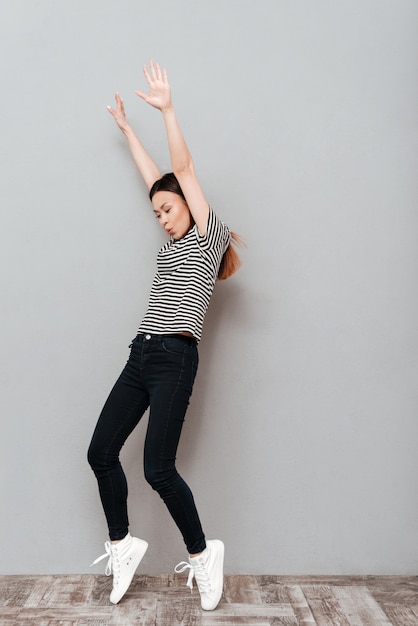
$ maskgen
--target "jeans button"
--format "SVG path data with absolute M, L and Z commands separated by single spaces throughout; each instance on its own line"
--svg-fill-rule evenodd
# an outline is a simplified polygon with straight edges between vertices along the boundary
M 151 335 L 150 334 L 146 334 L 145 337 L 146 340 L 150 340 L 151 339 Z

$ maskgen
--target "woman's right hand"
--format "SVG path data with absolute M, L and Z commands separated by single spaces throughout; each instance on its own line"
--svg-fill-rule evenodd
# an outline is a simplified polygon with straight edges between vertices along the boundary
M 107 106 L 108 111 L 114 118 L 116 123 L 121 130 L 124 131 L 128 128 L 128 123 L 126 117 L 123 100 L 121 98 L 118 92 L 117 91 L 115 95 L 116 107 L 114 110 L 111 106 Z

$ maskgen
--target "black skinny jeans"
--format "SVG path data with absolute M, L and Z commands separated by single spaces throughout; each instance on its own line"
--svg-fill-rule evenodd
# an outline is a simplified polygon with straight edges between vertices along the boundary
M 198 365 L 198 353 L 195 340 L 188 336 L 139 334 L 132 343 L 129 359 L 107 400 L 100 415 L 88 452 L 88 460 L 98 481 L 100 495 L 108 525 L 110 540 L 120 540 L 128 533 L 127 492 L 127 481 L 119 459 L 120 450 L 149 406 L 150 410 L 144 450 L 144 471 L 147 482 L 161 495 L 180 531 L 190 554 L 201 552 L 206 548 L 204 536 L 192 494 L 188 486 L 178 473 L 175 466 L 176 452 Z

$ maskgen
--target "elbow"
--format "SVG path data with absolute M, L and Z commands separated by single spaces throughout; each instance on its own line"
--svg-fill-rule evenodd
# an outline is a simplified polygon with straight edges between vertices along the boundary
M 180 163 L 173 163 L 173 172 L 177 178 L 187 177 L 194 175 L 194 168 L 192 160 L 188 160 Z

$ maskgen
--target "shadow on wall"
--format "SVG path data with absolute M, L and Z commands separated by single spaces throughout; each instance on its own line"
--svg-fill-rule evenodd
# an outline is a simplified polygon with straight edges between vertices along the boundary
M 250 305 L 250 295 L 243 282 L 233 277 L 217 284 L 206 316 L 202 338 L 199 347 L 199 366 L 190 406 L 186 420 L 192 423 L 191 428 L 186 428 L 182 436 L 181 447 L 187 446 L 187 454 L 184 455 L 186 464 L 194 464 L 194 452 L 195 444 L 200 441 L 200 436 L 207 414 L 212 415 L 212 408 L 215 394 L 217 399 L 228 394 L 231 384 L 229 379 L 237 376 L 237 372 L 241 360 L 239 347 L 242 343 L 244 337 L 248 336 L 249 329 L 255 326 Z

